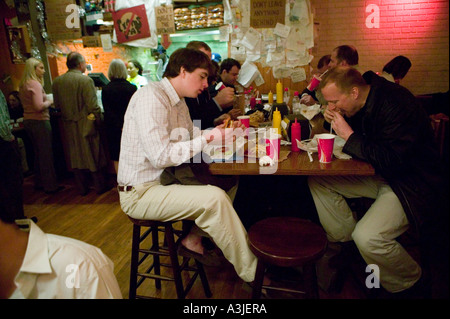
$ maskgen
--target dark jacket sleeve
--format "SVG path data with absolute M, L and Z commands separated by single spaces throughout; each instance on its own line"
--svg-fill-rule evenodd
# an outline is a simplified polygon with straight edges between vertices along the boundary
M 219 110 L 218 106 L 213 99 L 204 100 L 193 98 L 185 98 L 186 103 L 188 107 L 190 113 L 191 119 L 194 123 L 195 126 L 197 124 L 193 121 L 200 120 L 201 122 L 200 128 L 203 130 L 209 128 L 214 127 L 214 120 L 218 117 L 224 113 Z
M 391 94 L 394 92 L 380 92 L 380 89 L 372 89 L 379 92 L 371 92 L 372 96 L 375 95 L 365 106 L 367 109 L 361 123 L 361 129 L 354 132 L 349 138 L 344 146 L 343 151 L 353 156 L 367 161 L 373 165 L 377 171 L 387 178 L 391 176 L 399 174 L 410 169 L 410 157 L 414 155 L 416 141 L 420 140 L 420 131 L 424 129 L 424 125 L 420 119 L 421 114 L 414 107 L 415 102 L 412 95 L 405 94 L 400 90 L 395 94 Z
M 316 98 L 316 94 L 315 92 L 317 91 L 310 91 L 310 90 L 306 88 L 301 92 L 300 97 L 304 94 L 305 94 L 305 93 L 309 95 L 316 101 L 318 101 L 317 96 Z

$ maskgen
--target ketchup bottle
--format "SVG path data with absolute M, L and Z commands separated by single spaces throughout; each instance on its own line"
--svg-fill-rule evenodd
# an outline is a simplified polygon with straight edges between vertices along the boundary
M 299 150 L 297 143 L 297 140 L 301 141 L 301 126 L 299 122 L 297 122 L 297 118 L 295 118 L 295 122 L 291 124 L 291 151 L 295 152 L 299 152 L 300 148 Z

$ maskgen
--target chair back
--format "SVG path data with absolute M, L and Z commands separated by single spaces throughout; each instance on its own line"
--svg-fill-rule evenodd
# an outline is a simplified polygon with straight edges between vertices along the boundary
M 434 133 L 434 138 L 439 148 L 439 154 L 443 160 L 445 156 L 444 152 L 448 151 L 446 145 L 448 142 L 448 127 L 449 117 L 441 112 L 437 114 L 430 114 L 431 125 L 433 129 Z

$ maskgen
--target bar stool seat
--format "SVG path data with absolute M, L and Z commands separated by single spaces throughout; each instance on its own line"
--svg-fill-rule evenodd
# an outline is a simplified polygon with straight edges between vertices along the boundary
M 318 298 L 318 287 L 315 266 L 315 262 L 324 254 L 328 242 L 324 231 L 321 227 L 308 220 L 292 217 L 275 217 L 262 220 L 251 226 L 248 232 L 249 242 L 249 247 L 258 259 L 258 262 L 252 294 L 252 299 L 260 299 L 262 288 L 304 294 L 306 298 L 314 299 Z M 263 285 L 263 281 L 266 268 L 271 265 L 282 267 L 302 267 L 302 276 L 304 285 L 303 289 L 292 289 Z
M 174 229 L 172 224 L 178 221 L 169 221 L 165 222 L 150 220 L 135 219 L 128 216 L 133 224 L 132 247 L 130 276 L 129 299 L 151 299 L 155 297 L 141 295 L 137 294 L 138 287 L 147 279 L 154 279 L 156 289 L 161 289 L 161 280 L 175 282 L 176 291 L 178 299 L 184 299 L 190 290 L 199 275 L 207 298 L 212 296 L 207 278 L 202 264 L 194 259 L 196 265 L 190 265 L 191 258 L 184 257 L 180 265 L 175 236 L 180 237 L 183 231 Z M 171 268 L 172 272 L 172 276 L 166 276 L 161 274 L 161 267 Z M 184 286 L 182 272 L 185 271 L 190 273 L 188 282 Z M 159 243 L 158 232 L 164 232 L 164 245 Z M 160 257 L 169 255 L 170 263 L 163 263 Z M 143 264 L 148 257 L 152 258 L 150 263 Z M 142 227 L 148 228 L 142 235 L 141 232 Z M 151 236 L 149 240 L 144 241 L 149 235 Z

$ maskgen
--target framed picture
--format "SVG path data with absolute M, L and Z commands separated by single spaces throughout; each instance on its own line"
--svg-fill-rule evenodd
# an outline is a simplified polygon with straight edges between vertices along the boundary
M 12 63 L 16 64 L 20 64 L 24 63 L 31 55 L 31 45 L 30 38 L 28 32 L 27 26 L 21 25 L 23 26 L 8 26 L 6 30 L 8 34 L 8 41 Z

